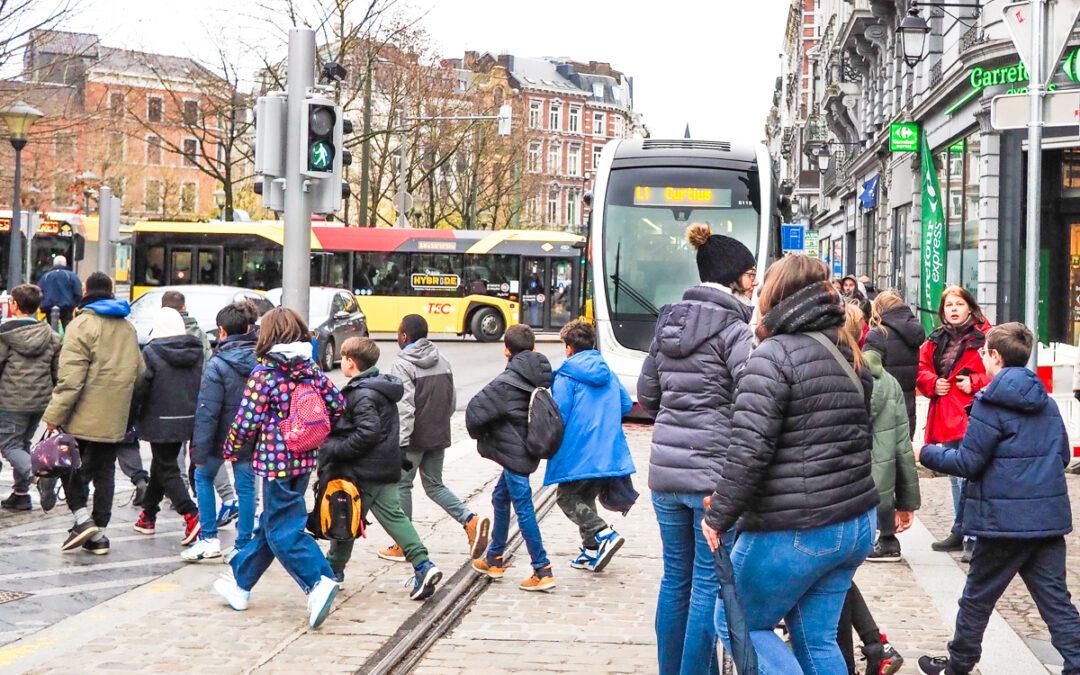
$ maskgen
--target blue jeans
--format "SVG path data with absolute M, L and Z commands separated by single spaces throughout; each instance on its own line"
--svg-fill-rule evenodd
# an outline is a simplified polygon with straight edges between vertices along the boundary
M 525 541 L 533 569 L 542 569 L 550 564 L 543 543 L 532 499 L 532 493 L 528 476 L 517 474 L 504 469 L 492 495 L 494 521 L 491 532 L 491 540 L 487 553 L 490 558 L 501 556 L 505 550 L 508 537 L 511 505 L 517 516 L 519 529 Z
M 737 590 L 745 609 L 752 640 L 759 659 L 759 675 L 787 675 L 791 673 L 830 675 L 848 673 L 847 666 L 837 642 L 837 625 L 846 596 L 857 568 L 872 550 L 877 509 L 872 509 L 861 515 L 839 523 L 807 529 L 740 533 L 732 555 Z M 726 647 L 730 647 L 724 604 L 720 600 L 715 607 L 717 632 Z M 782 617 L 791 634 L 791 649 L 773 630 Z
M 200 539 L 217 538 L 217 495 L 214 486 L 215 480 L 225 463 L 222 458 L 210 457 L 203 466 L 198 466 L 195 470 L 196 492 L 200 517 Z M 235 545 L 239 549 L 252 539 L 256 507 L 255 486 L 255 475 L 250 461 L 239 460 L 233 463 L 233 469 L 239 512 Z
M 309 593 L 322 577 L 335 578 L 334 573 L 315 540 L 305 534 L 307 511 L 304 497 L 310 475 L 263 481 L 263 500 L 264 508 L 259 524 L 250 543 L 240 550 L 232 560 L 231 565 L 237 584 L 241 589 L 250 591 L 276 558 L 305 593 Z
M 654 492 L 652 496 L 653 507 L 660 529 L 663 551 L 663 575 L 661 580 L 655 622 L 657 639 L 659 672 L 663 675 L 706 673 L 718 673 L 714 616 L 718 587 L 712 555 L 702 534 L 700 524 L 704 516 L 703 494 Z M 733 527 L 724 537 L 724 545 L 731 549 L 735 532 Z

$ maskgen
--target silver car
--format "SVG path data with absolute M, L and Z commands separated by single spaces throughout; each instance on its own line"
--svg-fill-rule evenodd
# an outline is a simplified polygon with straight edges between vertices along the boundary
M 158 310 L 160 309 L 162 296 L 169 291 L 178 291 L 184 295 L 187 313 L 196 319 L 200 327 L 209 337 L 212 345 L 217 341 L 217 332 L 216 315 L 226 305 L 239 300 L 251 300 L 259 310 L 260 316 L 274 306 L 263 292 L 237 287 L 206 285 L 178 285 L 158 287 L 146 292 L 133 302 L 128 320 L 135 326 L 140 347 L 149 341 L 149 334 Z

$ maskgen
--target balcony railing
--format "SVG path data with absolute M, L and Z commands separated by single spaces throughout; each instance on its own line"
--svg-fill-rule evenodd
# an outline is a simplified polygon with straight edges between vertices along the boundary
M 941 82 L 943 75 L 942 64 L 942 60 L 939 60 L 931 66 L 929 73 L 929 87 L 934 87 Z
M 960 39 L 960 53 L 964 53 L 984 40 L 977 22 L 968 28 L 963 34 Z

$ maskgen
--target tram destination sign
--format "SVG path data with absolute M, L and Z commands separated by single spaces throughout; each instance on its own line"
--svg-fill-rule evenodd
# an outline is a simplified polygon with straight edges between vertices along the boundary
M 730 189 L 726 189 L 680 186 L 635 186 L 633 202 L 633 206 L 657 206 L 711 208 L 730 208 L 732 194 Z

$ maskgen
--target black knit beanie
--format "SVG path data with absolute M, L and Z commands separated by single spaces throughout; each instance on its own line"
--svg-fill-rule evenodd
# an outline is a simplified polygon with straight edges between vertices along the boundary
M 756 266 L 756 260 L 750 250 L 741 242 L 736 239 L 722 235 L 713 234 L 709 225 L 698 223 L 688 227 L 686 235 L 689 243 L 697 249 L 696 258 L 700 278 L 703 283 L 715 283 L 727 286 L 737 282 L 741 275 Z

